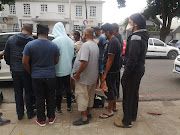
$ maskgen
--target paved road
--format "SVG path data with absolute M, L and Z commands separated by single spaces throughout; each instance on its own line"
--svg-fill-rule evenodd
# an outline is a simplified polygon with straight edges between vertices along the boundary
M 172 73 L 173 65 L 174 60 L 164 59 L 166 58 L 160 59 L 156 58 L 150 59 L 150 58 L 146 60 L 146 72 L 142 80 L 142 82 L 140 88 L 140 100 L 175 100 L 180 99 L 180 75 L 179 75 Z M 0 82 L 0 90 L 2 90 L 4 95 L 5 101 L 6 102 L 14 102 L 13 84 L 9 82 Z M 122 98 L 122 91 L 121 93 L 121 100 Z

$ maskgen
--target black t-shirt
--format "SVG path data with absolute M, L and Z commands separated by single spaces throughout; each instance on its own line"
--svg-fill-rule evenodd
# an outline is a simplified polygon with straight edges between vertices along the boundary
M 104 70 L 105 70 L 107 61 L 108 59 L 108 55 L 110 54 L 114 55 L 114 60 L 112 65 L 108 73 L 115 73 L 120 71 L 120 66 L 119 62 L 120 62 L 121 53 L 120 44 L 117 38 L 115 37 L 113 37 L 109 42 L 105 50 L 104 54 L 104 58 L 103 62 L 104 66 Z

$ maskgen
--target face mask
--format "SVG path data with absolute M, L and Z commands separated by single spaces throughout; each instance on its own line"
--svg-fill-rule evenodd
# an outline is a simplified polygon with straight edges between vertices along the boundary
M 107 35 L 106 37 L 105 33 L 104 33 L 101 35 L 103 39 L 104 38 L 106 41 L 107 39 Z
M 82 36 L 82 37 L 82 41 L 84 44 L 85 40 L 84 36 Z
M 96 35 L 97 34 L 93 33 L 93 36 L 96 37 Z
M 127 31 L 131 31 L 131 33 L 133 29 L 133 25 L 132 27 L 129 23 L 126 28 Z

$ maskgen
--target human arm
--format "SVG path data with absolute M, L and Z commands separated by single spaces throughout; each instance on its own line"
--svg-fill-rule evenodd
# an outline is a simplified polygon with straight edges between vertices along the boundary
M 81 61 L 81 64 L 78 71 L 77 72 L 73 77 L 73 78 L 77 80 L 80 79 L 80 75 L 86 68 L 88 64 L 88 61 Z
M 55 58 L 55 65 L 58 64 L 59 60 L 59 56 L 55 56 L 54 60 Z
M 8 40 L 5 45 L 4 54 L 4 58 L 6 62 L 7 65 L 10 65 L 10 45 L 9 40 Z
M 31 68 L 29 63 L 30 59 L 30 56 L 28 56 L 24 54 L 23 57 L 22 62 L 25 68 L 30 75 L 31 73 Z
M 114 55 L 113 54 L 109 54 L 108 57 L 108 59 L 106 65 L 105 71 L 102 77 L 102 82 L 105 80 L 108 73 L 112 66 L 114 59 Z

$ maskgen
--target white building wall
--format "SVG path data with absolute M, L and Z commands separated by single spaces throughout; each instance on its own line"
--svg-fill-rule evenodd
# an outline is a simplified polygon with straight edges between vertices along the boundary
M 50 30 L 50 33 L 53 28 L 54 24 L 58 22 L 58 21 L 62 21 L 64 23 L 67 33 L 69 33 L 69 3 L 55 2 L 57 1 L 51 2 L 53 1 L 46 1 L 42 2 L 34 1 L 36 2 L 26 0 L 28 1 L 27 2 L 22 1 L 18 1 L 15 3 L 16 9 L 16 14 L 14 15 L 10 15 L 9 12 L 9 5 L 5 5 L 5 10 L 4 10 L 2 15 L 5 17 L 12 16 L 16 16 L 18 17 L 18 21 L 17 23 L 19 24 L 20 28 L 26 23 L 31 24 L 34 26 L 34 31 L 36 31 L 36 25 L 37 23 L 46 24 L 49 26 Z M 89 26 L 93 27 L 98 25 L 102 23 L 102 4 L 104 3 L 95 1 L 94 2 L 93 4 L 92 0 L 89 4 L 88 0 L 87 1 L 87 12 L 88 16 L 87 17 L 89 22 L 91 22 Z M 82 27 L 86 27 L 83 25 L 83 21 L 86 20 L 86 14 L 85 7 L 85 3 L 81 3 L 77 2 L 78 3 L 71 3 L 71 12 L 72 28 L 73 31 L 73 25 L 78 25 Z M 23 4 L 30 4 L 30 15 L 24 15 L 24 8 Z M 96 6 L 96 17 L 90 17 L 90 6 Z M 76 14 L 76 6 L 82 6 L 82 17 L 77 17 Z M 58 5 L 65 5 L 65 12 L 63 13 L 58 13 Z M 47 12 L 41 12 L 41 4 L 47 4 L 48 7 Z M 11 25 L 7 25 L 5 26 L 9 28 L 7 29 L 12 29 L 13 25 L 12 24 Z

